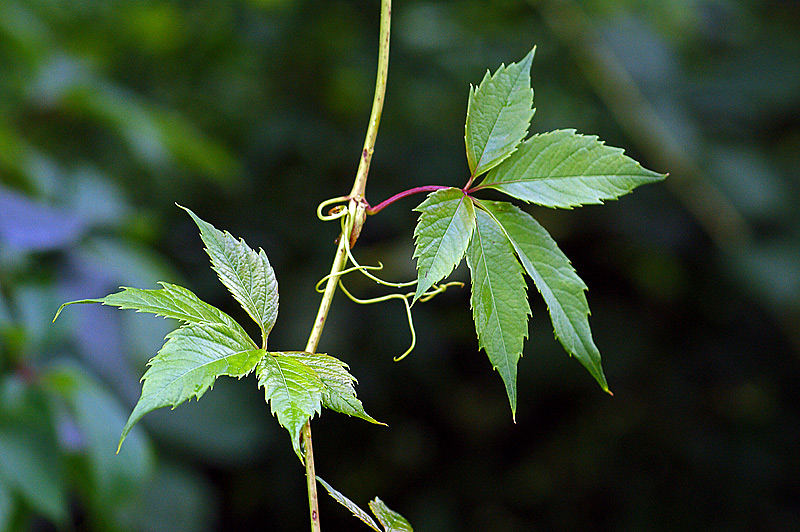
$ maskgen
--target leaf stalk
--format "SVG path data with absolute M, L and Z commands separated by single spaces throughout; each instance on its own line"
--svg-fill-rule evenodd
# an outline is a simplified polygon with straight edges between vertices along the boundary
M 393 196 L 373 207 L 368 207 L 365 212 L 370 215 L 376 214 L 391 204 L 408 196 L 419 193 L 430 192 L 442 189 L 451 188 L 446 186 L 438 185 L 430 185 L 424 186 L 417 187 L 403 191 Z

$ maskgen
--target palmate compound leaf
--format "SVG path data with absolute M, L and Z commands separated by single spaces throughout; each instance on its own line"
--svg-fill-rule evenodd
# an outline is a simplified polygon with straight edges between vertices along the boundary
M 240 378 L 250 373 L 265 354 L 264 350 L 255 348 L 250 338 L 223 324 L 215 323 L 192 323 L 179 328 L 167 335 L 167 341 L 157 355 L 148 363 L 149 367 L 142 378 L 144 382 L 141 396 L 123 429 L 120 441 L 120 446 L 135 423 L 150 411 L 167 406 L 175 407 L 193 397 L 200 398 L 213 384 L 217 377 L 224 375 Z
M 303 425 L 316 413 L 321 412 L 321 405 L 325 386 L 317 372 L 294 356 L 288 356 L 283 352 L 268 353 L 258 364 L 256 370 L 259 386 L 264 388 L 266 401 L 270 403 L 272 413 L 276 416 L 280 425 L 287 429 L 290 434 L 295 453 L 303 462 L 303 456 L 300 446 L 300 438 Z
M 221 281 L 261 329 L 265 344 L 268 335 L 275 323 L 278 311 L 278 287 L 274 272 L 263 249 L 257 252 L 249 247 L 242 239 L 237 239 L 226 231 L 219 231 L 212 225 L 202 220 L 189 209 L 179 206 L 189 214 L 198 226 L 213 268 L 217 273 Z
M 569 354 L 576 357 L 597 381 L 604 390 L 610 393 L 601 365 L 601 356 L 592 338 L 588 317 L 590 313 L 585 294 L 586 286 L 548 232 L 531 216 L 510 203 L 481 201 L 481 205 L 494 217 L 506 232 L 523 266 L 534 282 L 547 305 L 556 336 Z
M 475 212 L 473 204 L 469 197 L 460 189 L 448 188 L 434 192 L 414 210 L 421 213 L 415 231 L 416 245 L 414 256 L 417 260 L 418 280 L 414 301 L 420 297 L 432 286 L 450 274 L 463 257 L 475 227 Z
M 638 162 L 624 155 L 623 150 L 605 145 L 594 136 L 583 136 L 569 129 L 535 135 L 521 144 L 509 158 L 491 171 L 475 190 L 486 188 L 493 188 L 516 198 L 548 207 L 569 208 L 586 204 L 595 204 L 627 194 L 638 186 L 663 180 L 666 176 L 643 168 Z
M 488 71 L 477 88 L 471 87 L 469 96 L 465 132 L 465 141 L 469 168 L 472 176 L 476 177 L 496 166 L 512 153 L 521 140 L 525 137 L 534 112 L 532 107 L 533 95 L 530 78 L 530 68 L 535 51 L 535 47 L 520 62 L 501 67 L 491 76 Z
M 516 258 L 513 248 L 504 231 L 489 213 L 476 208 L 477 225 L 466 254 L 468 264 L 472 277 L 471 305 L 480 347 L 484 348 L 492 365 L 499 373 L 505 384 L 513 416 L 515 415 L 517 398 L 516 387 L 517 364 L 522 354 L 524 340 L 527 336 L 527 321 L 531 314 L 522 268 Z

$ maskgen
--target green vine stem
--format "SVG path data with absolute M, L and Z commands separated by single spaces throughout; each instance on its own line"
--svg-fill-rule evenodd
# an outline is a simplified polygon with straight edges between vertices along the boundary
M 348 213 L 346 219 L 346 229 L 340 235 L 331 270 L 305 350 L 309 352 L 316 351 L 338 283 L 340 275 L 346 264 L 349 248 L 353 246 L 359 235 L 365 219 L 367 206 L 364 198 L 368 174 L 382 112 L 388 74 L 388 67 L 390 34 L 391 0 L 381 0 L 378 61 L 376 85 L 366 136 L 353 186 L 349 196 Z M 310 423 L 310 419 L 303 427 L 302 434 L 306 470 L 311 528 L 312 532 L 320 532 L 319 507 Z
M 350 193 L 350 209 L 354 216 L 353 225 L 350 238 L 350 247 L 352 247 L 360 234 L 366 215 L 367 204 L 364 198 L 368 173 L 373 153 L 384 102 L 388 71 L 390 35 L 391 0 L 381 0 L 380 29 L 378 61 L 376 83 L 373 102 L 366 136 L 353 186 Z

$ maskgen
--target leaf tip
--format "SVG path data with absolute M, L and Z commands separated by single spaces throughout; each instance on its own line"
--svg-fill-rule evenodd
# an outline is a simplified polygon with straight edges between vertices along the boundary
M 58 309 L 52 321 L 52 323 L 55 323 L 56 320 L 59 316 L 62 311 L 69 303 L 63 303 Z
M 528 63 L 532 63 L 533 58 L 534 58 L 537 47 L 535 44 L 532 49 L 525 56 L 522 61 L 523 64 Z
M 204 227 L 200 224 L 204 223 L 192 210 L 179 204 L 176 201 L 176 206 L 177 206 L 183 210 L 189 215 L 202 231 Z
M 183 210 L 187 213 L 194 218 L 194 213 L 188 208 L 184 206 L 179 204 L 180 203 L 175 202 L 175 205 L 179 208 Z
M 130 431 L 129 427 L 125 427 L 121 435 L 115 454 L 118 455 L 120 452 L 123 443 L 127 436 L 129 429 Z

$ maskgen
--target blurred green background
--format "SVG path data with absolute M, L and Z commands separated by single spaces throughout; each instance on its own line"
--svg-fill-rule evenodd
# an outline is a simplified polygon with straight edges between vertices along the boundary
M 735 2 L 704 0 L 396 1 L 387 99 L 366 195 L 373 204 L 407 188 L 427 184 L 462 186 L 467 176 L 462 133 L 469 84 L 538 45 L 532 75 L 537 110 L 531 132 L 571 127 L 596 135 L 670 178 L 607 205 L 564 211 L 528 208 L 550 230 L 588 285 L 594 333 L 614 396 L 608 397 L 554 339 L 545 307 L 532 288 L 533 319 L 520 368 L 517 424 L 512 423 L 503 384 L 477 349 L 466 289 L 453 289 L 429 303 L 414 306 L 419 346 L 404 362 L 392 361 L 410 342 L 402 308 L 396 301 L 362 308 L 338 296 L 319 348 L 349 362 L 366 410 L 390 426 L 380 427 L 327 412 L 314 425 L 318 474 L 362 505 L 377 494 L 422 531 L 800 531 L 800 51 L 800 2 L 789 0 Z M 54 326 L 52 317 L 62 301 L 106 295 L 122 285 L 153 289 L 159 279 L 184 285 L 239 318 L 244 318 L 209 268 L 195 227 L 175 201 L 267 252 L 280 282 L 281 310 L 269 345 L 277 350 L 303 347 L 319 300 L 313 285 L 328 271 L 338 226 L 317 221 L 313 210 L 320 201 L 349 192 L 363 140 L 374 85 L 378 2 L 258 0 L 232 2 L 0 0 L 0 531 L 142 531 L 307 530 L 303 471 L 252 379 L 222 379 L 202 400 L 148 415 L 115 457 L 119 430 L 140 393 L 138 378 L 174 323 L 99 306 L 70 307 Z M 355 252 L 364 264 L 384 263 L 387 279 L 414 279 L 412 232 L 418 198 L 405 200 L 369 219 Z M 321 520 L 326 531 L 366 529 L 325 495 Z M 377 287 L 353 278 L 349 287 L 364 297 L 381 295 Z M 453 278 L 468 279 L 462 266 Z

